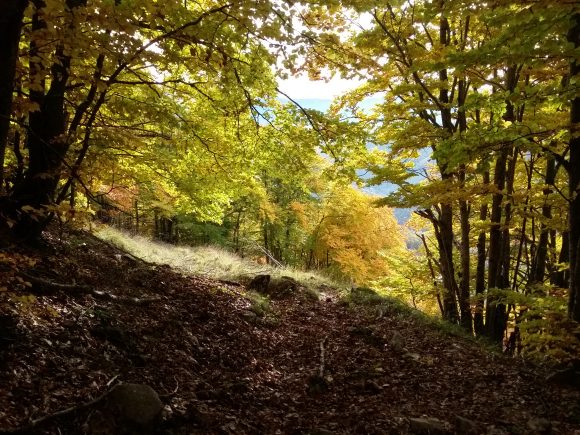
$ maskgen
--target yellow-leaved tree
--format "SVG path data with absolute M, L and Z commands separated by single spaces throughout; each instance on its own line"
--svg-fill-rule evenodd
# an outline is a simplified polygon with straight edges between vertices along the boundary
M 404 244 L 403 234 L 390 208 L 376 206 L 376 198 L 348 185 L 337 183 L 331 185 L 323 195 L 321 203 L 316 212 L 319 218 L 310 220 L 314 226 L 311 233 L 311 254 L 315 263 L 326 266 L 340 277 L 349 279 L 358 285 L 366 284 L 388 274 L 388 263 L 386 259 L 386 251 L 400 247 Z

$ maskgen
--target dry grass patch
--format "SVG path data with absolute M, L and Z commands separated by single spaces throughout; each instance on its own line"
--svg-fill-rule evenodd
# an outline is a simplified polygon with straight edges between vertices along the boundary
M 214 246 L 187 246 L 173 245 L 130 234 L 107 226 L 102 226 L 94 231 L 96 236 L 148 262 L 158 264 L 166 264 L 185 274 L 192 275 L 202 275 L 216 279 L 223 280 L 240 281 L 244 282 L 259 274 L 268 274 L 274 277 L 288 276 L 294 279 L 304 286 L 311 290 L 321 286 L 340 288 L 340 284 L 320 274 L 302 271 L 287 267 L 280 268 L 267 265 L 260 265 L 252 261 L 240 257 L 222 248 Z

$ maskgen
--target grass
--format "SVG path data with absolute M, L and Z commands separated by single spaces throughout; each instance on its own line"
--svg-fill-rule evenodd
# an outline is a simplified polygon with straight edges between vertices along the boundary
M 248 281 L 256 275 L 261 274 L 269 274 L 274 278 L 284 276 L 290 276 L 311 291 L 322 285 L 340 289 L 341 285 L 322 275 L 310 272 L 306 272 L 287 267 L 279 268 L 267 265 L 261 265 L 237 255 L 222 248 L 213 246 L 187 246 L 173 245 L 156 241 L 140 236 L 132 235 L 107 226 L 103 226 L 96 229 L 94 233 L 97 237 L 114 245 L 147 262 L 158 264 L 166 264 L 185 274 L 192 275 L 201 275 L 220 280 L 239 281 Z
M 249 310 L 251 311 L 259 317 L 263 317 L 267 314 L 272 312 L 270 301 L 267 297 L 256 292 L 248 292 L 247 295 L 251 303 Z
M 387 315 L 394 317 L 398 316 L 406 318 L 410 318 L 423 325 L 428 326 L 446 335 L 454 337 L 460 337 L 475 342 L 491 351 L 496 352 L 498 351 L 497 345 L 484 338 L 474 336 L 458 325 L 445 321 L 440 318 L 429 315 L 409 305 L 400 299 L 379 293 L 371 288 L 365 287 L 359 287 L 343 294 L 342 299 L 345 303 L 358 306 L 363 306 L 373 308 L 378 314 Z

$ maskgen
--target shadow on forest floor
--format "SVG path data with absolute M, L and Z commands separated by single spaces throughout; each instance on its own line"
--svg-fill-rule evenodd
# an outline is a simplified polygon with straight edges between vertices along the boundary
M 162 419 L 149 431 L 166 434 L 214 433 L 294 433 L 319 434 L 370 433 L 487 433 L 491 434 L 572 433 L 580 427 L 580 391 L 546 382 L 546 369 L 490 352 L 472 341 L 445 333 L 390 302 L 364 303 L 352 294 L 350 300 L 327 294 L 318 301 L 302 292 L 268 299 L 260 316 L 253 307 L 261 302 L 242 285 L 201 276 L 189 276 L 165 266 L 148 264 L 90 235 L 74 232 L 61 241 L 51 233 L 45 234 L 45 248 L 20 252 L 36 262 L 27 272 L 48 282 L 69 283 L 71 288 L 58 288 L 36 282 L 29 288 L 12 288 L 0 294 L 0 428 L 8 433 L 38 418 L 90 401 L 118 382 L 149 385 L 158 392 L 163 406 Z M 102 421 L 103 410 L 88 405 L 40 424 L 29 433 L 132 433 L 126 428 Z

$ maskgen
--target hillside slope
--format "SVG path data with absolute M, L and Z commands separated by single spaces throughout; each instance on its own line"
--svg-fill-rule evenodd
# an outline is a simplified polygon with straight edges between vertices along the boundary
M 312 434 L 383 433 L 577 433 L 580 426 L 580 391 L 546 382 L 544 369 L 486 351 L 473 343 L 429 328 L 387 303 L 367 308 L 345 303 L 330 292 L 319 301 L 302 291 L 258 306 L 241 284 L 179 274 L 167 267 L 144 263 L 91 236 L 77 233 L 68 235 L 66 243 L 48 236 L 45 247 L 26 253 L 39 261 L 28 273 L 46 280 L 33 283 L 34 300 L 3 293 L 0 302 L 2 330 L 0 345 L 0 428 L 9 433 L 33 420 L 96 398 L 116 382 L 130 382 L 150 385 L 159 393 L 165 409 L 155 432 L 168 434 L 211 433 L 307 433 Z M 89 406 L 40 423 L 30 433 L 124 433 L 121 427 L 112 427 Z M 69 290 L 46 283 L 76 283 Z M 119 296 L 116 300 L 99 292 Z

